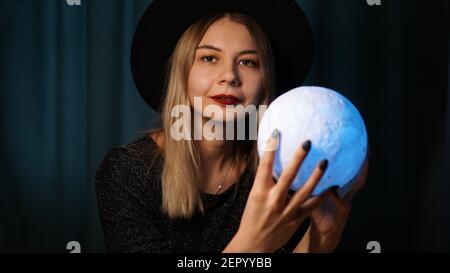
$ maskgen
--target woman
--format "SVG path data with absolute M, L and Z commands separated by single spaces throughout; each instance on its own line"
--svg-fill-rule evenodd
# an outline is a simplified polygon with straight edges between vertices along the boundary
M 309 196 L 326 170 L 329 161 L 322 160 L 306 184 L 295 193 L 290 193 L 289 186 L 313 142 L 305 142 L 277 181 L 272 178 L 272 164 L 279 137 L 277 130 L 267 142 L 267 148 L 262 158 L 258 160 L 255 140 L 212 139 L 205 136 L 205 126 L 211 123 L 219 127 L 241 122 L 258 113 L 213 115 L 209 108 L 225 110 L 227 105 L 265 105 L 280 92 L 275 92 L 274 83 L 288 87 L 300 85 L 309 68 L 312 46 L 308 38 L 309 28 L 303 14 L 296 4 L 289 1 L 258 2 L 258 6 L 251 5 L 257 2 L 218 1 L 210 8 L 205 1 L 189 1 L 190 13 L 182 1 L 153 1 L 135 32 L 132 56 L 133 75 L 139 90 L 149 105 L 161 109 L 162 126 L 132 143 L 110 151 L 99 167 L 96 177 L 96 190 L 105 237 L 109 250 L 115 252 L 288 252 L 332 252 L 338 244 L 350 209 L 350 199 L 364 182 L 367 169 L 367 163 L 348 189 L 340 189 L 342 198 L 334 187 L 317 196 Z M 174 15 L 174 10 L 183 11 L 175 22 L 162 24 L 169 33 L 176 33 L 169 27 L 189 23 L 202 13 L 202 18 L 191 24 L 178 39 L 170 57 L 164 96 L 147 87 L 156 85 L 160 73 L 148 73 L 158 67 L 158 53 L 145 45 L 149 27 L 158 25 L 155 18 L 170 14 Z M 300 46 L 296 64 L 283 66 L 283 50 L 278 55 L 272 50 L 274 35 L 267 35 L 259 23 L 267 19 L 267 14 L 281 14 L 299 24 L 299 33 L 292 31 L 306 43 Z M 174 110 L 186 104 L 192 110 L 190 116 L 181 118 L 183 129 L 190 129 L 176 137 L 181 120 L 174 117 Z M 309 215 L 312 222 L 304 235 L 300 226 Z M 149 55 L 153 54 L 150 62 L 143 62 Z M 153 44 L 165 39 L 153 39 Z M 194 103 L 200 98 L 201 104 Z

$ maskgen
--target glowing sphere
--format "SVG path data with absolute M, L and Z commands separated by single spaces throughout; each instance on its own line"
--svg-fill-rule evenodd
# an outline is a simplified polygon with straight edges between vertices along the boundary
M 332 90 L 321 87 L 298 87 L 280 96 L 270 104 L 263 116 L 258 131 L 258 151 L 261 158 L 265 149 L 266 143 L 275 128 L 280 131 L 280 141 L 275 156 L 273 171 L 273 176 L 277 179 L 291 160 L 297 148 L 309 139 L 312 143 L 311 150 L 299 170 L 290 188 L 297 191 L 307 180 L 322 159 L 328 159 L 328 168 L 312 195 L 317 195 L 332 186 L 337 185 L 342 187 L 350 181 L 358 172 L 365 158 L 367 150 L 367 134 L 364 122 L 358 111 L 350 101 L 340 94 Z

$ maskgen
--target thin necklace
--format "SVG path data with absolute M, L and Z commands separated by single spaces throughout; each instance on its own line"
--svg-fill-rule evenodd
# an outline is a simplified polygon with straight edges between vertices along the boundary
M 231 167 L 231 159 L 229 162 L 229 165 L 226 172 L 224 177 L 222 183 L 219 185 L 218 190 L 216 193 L 216 195 L 219 194 L 219 193 L 223 187 L 225 181 L 228 174 L 229 170 Z

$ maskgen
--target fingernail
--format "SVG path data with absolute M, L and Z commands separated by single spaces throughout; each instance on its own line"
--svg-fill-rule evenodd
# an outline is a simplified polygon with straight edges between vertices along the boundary
M 325 159 L 321 161 L 319 165 L 320 169 L 323 171 L 325 171 L 327 169 L 328 165 L 328 161 L 329 160 Z
M 272 132 L 272 138 L 277 139 L 278 139 L 279 135 L 279 131 L 280 130 L 276 129 Z
M 304 151 L 308 152 L 311 148 L 311 142 L 312 141 L 308 140 L 303 143 L 303 147 Z
M 335 192 L 341 187 L 337 185 L 334 186 L 330 187 L 330 191 Z
M 333 193 L 336 197 L 340 197 L 340 195 L 338 191 L 338 189 L 336 189 Z
M 339 195 L 338 191 L 340 187 L 340 186 L 335 185 L 337 186 L 332 186 L 330 189 L 331 193 L 336 196 L 339 197 Z

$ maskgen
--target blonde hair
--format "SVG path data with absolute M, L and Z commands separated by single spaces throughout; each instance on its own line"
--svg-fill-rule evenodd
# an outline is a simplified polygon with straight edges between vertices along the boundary
M 170 218 L 191 218 L 197 211 L 204 212 L 200 193 L 198 189 L 198 182 L 200 177 L 201 163 L 198 148 L 193 140 L 176 140 L 170 137 L 170 131 L 176 119 L 170 116 L 172 108 L 177 105 L 190 105 L 187 90 L 188 77 L 195 57 L 196 49 L 207 29 L 216 21 L 223 18 L 227 18 L 235 22 L 241 23 L 246 26 L 255 42 L 260 59 L 260 64 L 263 82 L 262 91 L 258 104 L 268 104 L 274 89 L 274 64 L 270 42 L 259 25 L 249 16 L 238 13 L 226 13 L 222 14 L 212 14 L 201 19 L 189 27 L 180 38 L 169 61 L 168 71 L 165 89 L 165 95 L 161 111 L 162 131 L 164 135 L 164 147 L 162 151 L 165 160 L 162 173 L 162 211 Z M 232 164 L 244 165 L 252 171 L 256 171 L 258 160 L 256 140 L 241 140 L 234 142 L 233 149 Z

